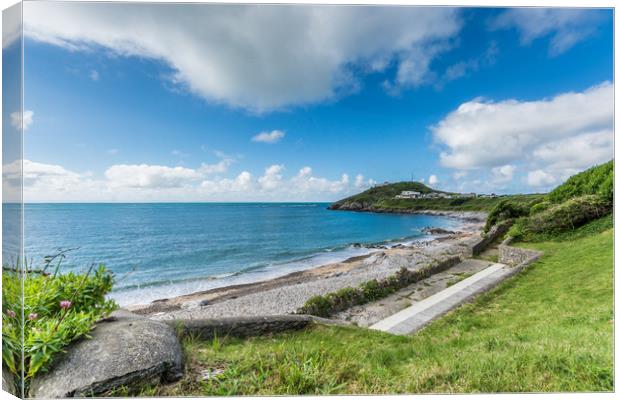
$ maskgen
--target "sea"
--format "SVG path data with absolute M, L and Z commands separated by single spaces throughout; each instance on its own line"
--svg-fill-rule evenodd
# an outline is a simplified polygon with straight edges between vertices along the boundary
M 229 285 L 260 281 L 369 253 L 378 244 L 390 246 L 433 238 L 421 232 L 424 227 L 438 227 L 455 230 L 462 223 L 453 217 L 352 212 L 327 210 L 329 203 L 206 203 L 100 204 L 84 203 L 79 204 L 26 204 L 24 210 L 24 246 L 26 257 L 33 268 L 41 267 L 44 256 L 56 254 L 60 249 L 73 249 L 66 254 L 60 271 L 84 271 L 92 264 L 103 264 L 115 274 L 116 284 L 110 296 L 122 306 L 147 303 L 152 301 Z

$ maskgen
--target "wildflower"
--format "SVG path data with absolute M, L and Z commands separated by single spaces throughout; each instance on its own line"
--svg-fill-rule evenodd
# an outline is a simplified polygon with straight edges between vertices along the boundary
M 71 301 L 67 300 L 62 300 L 64 301 L 60 301 L 60 305 L 61 309 L 66 309 L 70 308 L 72 304 Z
M 7 315 L 12 318 L 16 316 L 16 313 L 15 312 L 11 310 L 7 310 Z
M 28 315 L 28 319 L 32 321 L 33 320 L 37 319 L 38 315 L 37 313 L 31 313 Z

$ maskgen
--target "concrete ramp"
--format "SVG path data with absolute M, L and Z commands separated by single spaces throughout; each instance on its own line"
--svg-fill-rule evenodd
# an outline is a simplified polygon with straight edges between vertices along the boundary
M 475 297 L 475 296 L 488 290 L 519 270 L 501 263 L 496 263 L 481 271 L 431 296 L 424 299 L 397 313 L 374 324 L 369 328 L 395 334 L 404 335 L 414 333 L 435 319 Z

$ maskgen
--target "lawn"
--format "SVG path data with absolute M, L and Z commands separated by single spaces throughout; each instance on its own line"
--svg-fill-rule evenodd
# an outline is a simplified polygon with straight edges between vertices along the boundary
M 410 337 L 393 336 L 364 329 L 318 326 L 302 331 L 245 340 L 224 338 L 210 342 L 187 339 L 185 344 L 188 360 L 188 372 L 182 380 L 172 385 L 144 388 L 140 394 L 149 396 L 172 395 L 206 396 L 211 395 L 385 393 L 468 392 L 612 391 L 613 385 L 613 229 L 567 237 L 563 240 L 524 244 L 522 246 L 544 250 L 544 257 L 517 276 Z M 225 371 L 209 380 L 197 379 L 204 371 Z

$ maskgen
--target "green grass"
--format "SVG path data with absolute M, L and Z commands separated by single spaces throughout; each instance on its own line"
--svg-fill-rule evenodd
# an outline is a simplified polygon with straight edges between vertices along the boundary
M 189 340 L 185 343 L 188 360 L 188 374 L 179 382 L 171 385 L 145 388 L 141 395 L 183 395 L 198 396 L 217 395 L 375 393 L 466 392 L 613 391 L 613 229 L 563 240 L 519 245 L 544 251 L 546 255 L 525 271 L 410 337 L 395 336 L 363 329 L 319 326 L 302 331 L 245 340 L 222 338 L 215 343 Z M 222 368 L 226 371 L 213 380 L 198 382 L 199 371 Z

